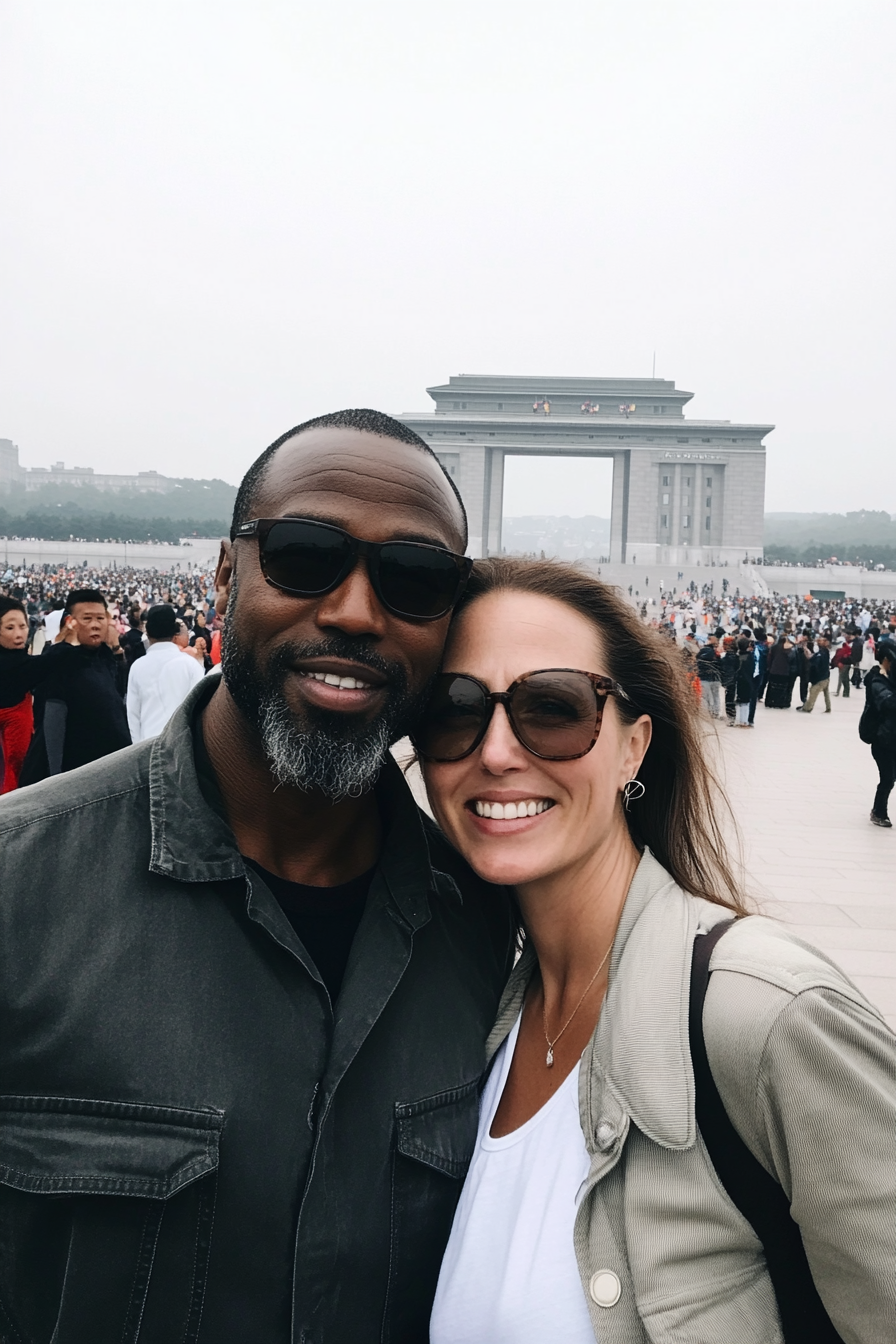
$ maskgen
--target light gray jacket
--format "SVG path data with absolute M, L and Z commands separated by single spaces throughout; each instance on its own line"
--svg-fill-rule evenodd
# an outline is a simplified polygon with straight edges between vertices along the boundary
M 647 851 L 632 882 L 614 944 L 607 997 L 580 1071 L 579 1114 L 592 1166 L 580 1196 L 574 1231 L 575 1250 L 596 1337 L 603 1344 L 774 1344 L 783 1337 L 760 1242 L 719 1183 L 695 1123 L 694 1079 L 688 1040 L 689 977 L 693 939 L 731 913 L 685 893 Z M 710 1066 L 727 1111 L 744 1142 L 787 1192 L 824 1305 L 846 1344 L 896 1342 L 896 1039 L 876 1011 L 833 963 L 771 920 L 757 916 L 737 922 L 716 947 L 704 1012 L 704 1031 Z M 532 947 L 524 951 L 508 983 L 489 1043 L 489 1059 L 514 1023 L 536 963 Z

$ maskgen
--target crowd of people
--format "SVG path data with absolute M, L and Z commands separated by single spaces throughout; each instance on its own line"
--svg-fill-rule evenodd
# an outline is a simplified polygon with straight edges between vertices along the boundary
M 194 683 L 220 660 L 220 622 L 215 615 L 212 576 L 195 572 L 187 575 L 86 568 L 57 570 L 44 566 L 5 572 L 0 583 L 0 794 L 79 767 L 159 732 Z
M 3 771 L 0 793 L 16 787 L 35 731 L 42 741 L 33 754 L 42 758 L 22 776 L 25 783 L 53 772 L 58 750 L 45 760 L 45 702 L 59 697 L 41 683 L 47 669 L 8 657 L 21 647 L 33 654 L 52 644 L 77 645 L 77 611 L 72 610 L 71 594 L 89 592 L 105 606 L 109 624 L 100 642 L 123 653 L 122 670 L 113 685 L 127 699 L 128 741 L 142 740 L 145 722 L 162 727 L 159 712 L 176 707 L 174 686 L 189 690 L 191 667 L 175 661 L 165 678 L 171 689 L 149 712 L 138 704 L 147 671 L 130 680 L 132 664 L 154 645 L 153 669 L 161 664 L 159 645 L 190 652 L 205 673 L 220 661 L 221 621 L 214 609 L 214 577 L 211 573 L 43 565 L 5 571 L 0 583 L 0 761 Z M 738 729 L 754 729 L 757 705 L 812 714 L 820 698 L 830 714 L 832 696 L 848 698 L 878 666 L 879 641 L 896 638 L 896 614 L 889 608 L 867 606 L 855 600 L 812 600 L 773 594 L 767 598 L 716 591 L 712 582 L 661 593 L 658 603 L 635 602 L 645 623 L 679 644 L 694 689 L 710 716 Z M 873 824 L 889 828 L 888 798 L 896 780 L 896 760 L 888 746 L 868 739 L 880 776 L 870 817 Z M 98 732 L 95 742 L 63 754 L 66 761 L 84 762 L 113 740 Z M 36 690 L 34 719 L 30 690 Z M 164 608 L 149 619 L 150 610 Z
M 347 410 L 292 428 L 260 455 L 243 480 L 213 586 L 207 576 L 12 575 L 0 620 L 4 686 L 33 689 L 40 720 L 22 769 L 49 776 L 0 798 L 0 1332 L 4 1339 L 216 1344 L 527 1344 L 662 1340 L 877 1344 L 894 1336 L 896 1037 L 844 971 L 778 922 L 750 913 L 732 860 L 692 680 L 729 637 L 752 682 L 777 620 L 772 604 L 716 606 L 699 593 L 665 607 L 663 639 L 623 596 L 580 567 L 507 557 L 470 561 L 464 503 L 435 453 L 403 424 L 371 410 Z M 881 626 L 869 699 L 879 725 L 896 728 L 893 646 Z M 420 810 L 389 746 L 411 736 L 432 812 Z M 108 751 L 77 766 L 81 726 L 104 716 Z M 220 617 L 221 675 L 203 676 L 206 642 L 212 597 Z M 816 646 L 847 631 L 813 612 L 800 625 Z M 162 727 L 168 675 L 178 704 Z
M 29 649 L 35 640 L 38 653 L 45 638 L 51 642 L 58 633 L 63 609 L 70 591 L 79 587 L 103 591 L 112 618 L 125 633 L 129 615 L 134 609 L 145 612 L 154 604 L 174 605 L 178 617 L 191 626 L 200 614 L 199 628 L 212 619 L 214 599 L 213 573 L 199 571 L 164 570 L 121 566 L 70 566 L 43 564 L 39 565 L 10 567 L 0 573 L 0 594 L 17 598 L 25 604 L 29 625 Z
M 880 776 L 869 816 L 872 825 L 889 829 L 888 801 L 896 780 L 896 734 L 890 728 L 884 711 L 891 685 L 880 669 L 888 666 L 887 652 L 896 649 L 896 614 L 892 606 L 870 608 L 860 601 L 802 599 L 774 594 L 765 599 L 738 594 L 716 598 L 712 582 L 699 589 L 695 583 L 684 593 L 663 594 L 660 616 L 649 617 L 647 605 L 641 604 L 642 617 L 680 646 L 693 686 L 711 717 L 724 720 L 733 728 L 754 728 L 757 704 L 763 702 L 766 708 L 811 714 L 823 698 L 824 713 L 832 713 L 832 698 L 849 698 L 852 690 L 865 689 L 866 711 L 859 727 L 860 736 L 869 746 Z

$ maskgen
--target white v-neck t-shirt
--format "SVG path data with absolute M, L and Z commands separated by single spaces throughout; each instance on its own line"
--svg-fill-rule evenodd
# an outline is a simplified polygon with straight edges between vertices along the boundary
M 574 1253 L 573 1232 L 578 1193 L 591 1167 L 579 1119 L 577 1065 L 546 1104 L 520 1128 L 501 1138 L 491 1138 L 489 1132 L 509 1071 L 521 1023 L 519 1017 L 496 1059 L 483 1092 L 476 1145 L 441 1268 L 431 1321 L 430 1344 L 543 1344 L 550 1339 L 569 1344 L 594 1344 L 595 1337 Z

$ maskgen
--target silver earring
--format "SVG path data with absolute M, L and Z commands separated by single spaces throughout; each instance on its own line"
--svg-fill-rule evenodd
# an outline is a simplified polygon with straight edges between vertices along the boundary
M 638 800 L 643 797 L 646 792 L 645 784 L 637 779 L 632 779 L 625 784 L 623 792 L 624 803 L 626 811 L 629 811 L 630 802 Z

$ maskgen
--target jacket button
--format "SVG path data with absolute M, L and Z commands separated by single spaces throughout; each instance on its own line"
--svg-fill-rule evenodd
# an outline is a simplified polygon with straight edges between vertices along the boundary
M 619 1300 L 621 1293 L 621 1284 L 617 1275 L 608 1269 L 598 1270 L 591 1278 L 589 1286 L 591 1298 L 599 1307 L 608 1308 L 614 1306 Z
M 615 1127 L 612 1122 L 606 1119 L 599 1120 L 596 1135 L 598 1145 L 601 1151 L 605 1151 L 612 1147 L 617 1136 Z

